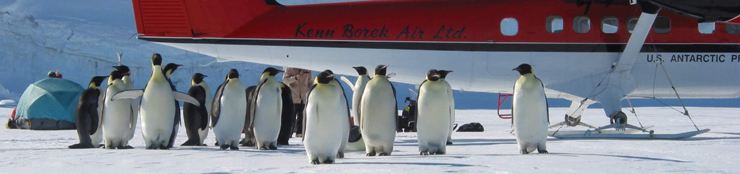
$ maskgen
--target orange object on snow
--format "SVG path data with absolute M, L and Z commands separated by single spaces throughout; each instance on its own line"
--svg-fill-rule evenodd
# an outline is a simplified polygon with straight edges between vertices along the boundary
M 12 111 L 11 115 L 11 119 L 15 119 L 16 109 L 18 108 L 14 108 Z

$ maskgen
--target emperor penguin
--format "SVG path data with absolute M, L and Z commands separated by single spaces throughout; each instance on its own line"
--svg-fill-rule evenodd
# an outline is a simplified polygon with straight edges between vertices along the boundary
M 352 125 L 349 107 L 349 103 L 348 101 L 343 87 L 336 78 L 333 78 L 334 73 L 330 70 L 324 70 L 332 74 L 332 81 L 330 83 L 331 85 L 336 86 L 337 93 L 342 94 L 340 97 L 340 102 L 344 104 L 339 106 L 340 110 L 344 111 L 342 117 L 339 117 L 340 121 L 347 123 L 345 124 L 340 124 L 342 134 L 342 142 L 340 146 L 339 150 L 337 154 L 337 158 L 344 158 L 344 153 L 349 140 L 350 129 Z
M 365 88 L 367 84 L 370 79 L 369 75 L 367 73 L 367 69 L 363 66 L 356 66 L 358 67 L 353 67 L 357 72 L 358 73 L 358 77 L 354 85 L 353 84 L 353 89 L 352 108 L 355 116 L 354 119 L 354 124 L 356 125 L 360 125 L 361 120 L 360 115 L 360 101 L 362 97 Z
M 172 133 L 171 134 L 168 146 L 168 148 L 172 148 L 174 145 L 177 133 L 179 129 L 179 125 L 181 124 L 181 115 L 180 106 L 179 102 L 175 101 L 175 108 L 178 108 L 177 109 L 175 113 L 175 119 Z M 182 66 L 182 65 L 172 63 L 168 63 L 163 69 L 164 74 L 170 85 L 172 91 L 177 91 L 175 86 L 172 82 L 172 73 L 178 68 Z
M 419 95 L 417 96 L 418 110 L 416 113 L 416 126 L 418 137 L 420 155 L 425 155 L 434 154 L 438 155 L 447 153 L 446 152 L 447 139 L 452 127 L 452 112 L 454 112 L 452 105 L 449 101 L 448 88 L 447 84 L 440 80 L 440 75 L 437 70 L 433 69 L 427 72 L 426 79 L 419 87 Z
M 454 132 L 453 129 L 455 122 L 455 105 L 454 98 L 452 93 L 452 89 L 450 85 L 446 80 L 446 76 L 453 71 L 447 70 L 437 70 L 437 74 L 439 74 L 439 81 L 444 83 L 447 87 L 447 91 L 449 103 L 451 108 L 451 125 L 449 133 L 447 139 L 446 144 L 448 145 L 452 145 L 453 143 L 451 137 L 452 132 Z
M 134 88 L 133 79 L 130 74 L 130 70 L 128 66 L 124 65 L 120 65 L 118 66 L 113 66 L 116 70 L 124 74 L 122 80 L 125 85 L 125 89 L 128 90 L 133 90 Z M 139 110 L 140 100 L 130 100 L 131 106 L 131 110 L 134 116 L 133 123 L 134 124 L 129 131 L 128 136 L 128 141 L 132 140 L 134 136 L 136 128 L 136 124 L 138 124 L 138 116 Z
M 277 150 L 277 139 L 280 131 L 283 108 L 282 92 L 281 83 L 275 79 L 275 75 L 283 71 L 270 67 L 265 69 L 261 75 L 260 80 L 255 91 L 255 95 L 251 100 L 255 107 L 250 107 L 253 116 L 252 119 L 251 124 L 254 129 L 256 144 L 255 149 L 264 150 Z
M 190 103 L 200 107 L 200 103 L 195 99 L 186 94 L 171 90 L 173 89 L 162 69 L 162 59 L 161 55 L 155 53 L 152 57 L 152 74 L 146 86 L 143 90 L 127 90 L 114 95 L 112 100 L 125 99 L 135 99 L 141 97 L 140 115 L 142 122 L 142 132 L 146 145 L 146 149 L 169 149 L 170 141 L 177 124 L 175 121 L 179 116 L 176 117 L 175 112 L 180 109 L 175 107 L 176 100 Z
M 99 108 L 103 106 L 101 97 L 105 96 L 101 88 L 102 81 L 106 80 L 107 76 L 95 76 L 90 81 L 87 88 L 81 94 L 75 111 L 76 127 L 80 143 L 68 146 L 70 149 L 87 148 L 97 148 L 100 142 L 96 143 L 91 139 L 91 135 L 95 134 L 103 131 L 99 131 L 100 119 L 101 114 L 98 113 Z
M 351 87 L 353 91 L 352 102 L 352 112 L 354 115 L 353 119 L 354 125 L 350 125 L 350 134 L 348 138 L 348 143 L 345 150 L 350 151 L 365 151 L 365 146 L 360 130 L 359 126 L 361 121 L 360 114 L 360 102 L 365 88 L 368 81 L 371 79 L 367 73 L 367 69 L 362 66 L 352 67 L 358 72 L 358 77 L 354 84 Z M 350 83 L 348 79 L 344 82 Z
M 517 143 L 521 154 L 527 154 L 533 152 L 536 148 L 539 153 L 549 153 L 546 149 L 547 130 L 549 123 L 549 116 L 548 105 L 544 90 L 544 86 L 540 79 L 535 76 L 529 64 L 522 64 L 513 70 L 518 71 L 521 75 L 514 85 L 512 112 L 512 122 L 516 136 Z
M 342 100 L 344 95 L 340 90 L 341 86 L 337 83 L 334 83 L 334 74 L 326 70 L 317 75 L 314 85 L 310 89 L 307 95 L 307 102 L 305 112 L 306 112 L 304 132 L 304 142 L 307 155 L 311 164 L 330 164 L 334 162 L 338 155 L 341 146 L 346 140 L 342 137 L 349 133 L 344 131 L 344 126 L 349 124 L 347 116 L 347 102 Z
M 110 149 L 128 149 L 129 131 L 135 126 L 134 118 L 135 116 L 132 110 L 130 100 L 120 100 L 112 101 L 113 95 L 126 90 L 126 86 L 122 80 L 124 74 L 117 70 L 112 72 L 111 72 L 105 97 L 103 112 L 103 124 L 102 128 L 104 135 L 104 140 L 105 148 Z
M 240 142 L 241 145 L 244 146 L 250 147 L 254 147 L 256 140 L 255 141 L 254 128 L 250 126 L 252 126 L 251 121 L 253 121 L 253 115 L 252 110 L 251 108 L 255 106 L 251 99 L 256 95 L 255 91 L 257 87 L 256 85 L 246 87 L 245 92 L 247 96 L 247 110 L 243 129 L 245 136 Z M 292 102 L 288 102 L 286 103 L 290 103 Z
M 360 107 L 360 127 L 362 135 L 366 148 L 367 156 L 375 156 L 376 154 L 380 156 L 386 156 L 392 153 L 396 130 L 396 118 L 398 113 L 395 89 L 386 76 L 387 65 L 378 65 L 375 70 L 375 75 L 367 84 L 362 97 Z
M 290 87 L 284 83 L 280 82 L 281 88 L 281 98 L 283 102 L 282 103 L 281 124 L 277 142 L 278 145 L 289 145 L 289 139 L 291 138 L 293 131 L 293 126 L 296 120 L 295 107 L 293 103 L 288 101 L 292 101 L 292 91 Z M 246 129 L 245 132 L 246 134 Z
M 217 140 L 218 145 L 222 151 L 228 148 L 232 150 L 238 150 L 241 133 L 245 120 L 247 102 L 246 97 L 245 89 L 239 78 L 238 70 L 232 69 L 227 73 L 227 80 L 224 81 L 217 90 L 212 105 L 211 119 L 213 130 Z
M 189 95 L 204 104 L 198 107 L 188 103 L 183 103 L 183 113 L 184 123 L 188 139 L 182 146 L 204 146 L 204 142 L 208 134 L 209 122 L 209 114 L 211 110 L 212 100 L 208 84 L 203 79 L 208 76 L 196 72 L 192 77 L 191 82 L 191 87 L 188 92 Z

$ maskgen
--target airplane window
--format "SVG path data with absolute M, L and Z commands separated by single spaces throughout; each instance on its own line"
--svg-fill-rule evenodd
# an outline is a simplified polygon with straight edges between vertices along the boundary
M 630 17 L 628 20 L 627 25 L 627 29 L 629 33 L 632 33 L 638 21 L 638 17 Z
M 671 26 L 670 18 L 669 18 L 665 16 L 658 16 L 655 20 L 653 25 L 654 31 L 655 33 L 664 34 L 670 32 Z
M 714 32 L 715 28 L 715 23 L 713 22 L 705 22 L 703 23 L 698 23 L 698 29 L 701 34 L 712 34 Z
M 501 29 L 501 33 L 506 36 L 513 36 L 517 34 L 518 32 L 518 23 L 516 19 L 512 18 L 504 18 L 501 22 L 501 26 L 500 24 Z
M 602 25 L 601 23 L 602 31 L 602 32 L 607 33 L 616 33 L 618 30 L 618 19 L 615 17 L 612 16 L 608 17 L 604 17 L 602 20 Z
M 546 30 L 551 33 L 558 33 L 562 32 L 563 28 L 563 20 L 561 16 L 556 15 L 552 15 L 547 17 Z
M 588 33 L 590 30 L 590 19 L 586 16 L 576 16 L 574 19 L 574 21 L 573 28 L 576 33 Z
M 740 24 L 725 24 L 726 32 L 729 34 L 740 34 Z

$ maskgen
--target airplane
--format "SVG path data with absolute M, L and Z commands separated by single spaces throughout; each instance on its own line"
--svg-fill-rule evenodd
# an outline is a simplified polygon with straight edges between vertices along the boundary
M 606 128 L 631 128 L 622 109 L 621 100 L 632 98 L 740 98 L 740 24 L 740 3 L 733 0 L 715 0 L 710 3 L 696 0 L 398 0 L 379 0 L 284 6 L 275 0 L 230 0 L 208 1 L 182 0 L 133 0 L 138 39 L 154 42 L 215 57 L 220 61 L 243 61 L 278 66 L 297 67 L 317 71 L 331 68 L 335 73 L 350 75 L 355 73 L 353 66 L 374 67 L 379 64 L 389 65 L 389 71 L 397 73 L 393 81 L 414 84 L 419 83 L 429 68 L 453 70 L 454 74 L 448 80 L 455 90 L 495 93 L 513 93 L 512 83 L 520 76 L 511 69 L 523 63 L 532 64 L 536 75 L 544 82 L 548 98 L 564 98 L 572 102 L 563 122 L 554 125 L 585 126 L 599 130 Z M 595 102 L 601 103 L 612 124 L 598 128 L 580 122 L 581 112 Z

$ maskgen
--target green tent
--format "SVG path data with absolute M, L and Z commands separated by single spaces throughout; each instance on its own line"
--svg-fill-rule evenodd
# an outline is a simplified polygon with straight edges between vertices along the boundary
M 22 95 L 18 103 L 16 117 L 15 121 L 18 128 L 27 129 L 46 130 L 75 129 L 75 111 L 79 96 L 84 89 L 83 87 L 76 83 L 65 79 L 57 78 L 50 78 L 38 81 L 28 86 Z

